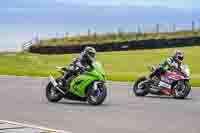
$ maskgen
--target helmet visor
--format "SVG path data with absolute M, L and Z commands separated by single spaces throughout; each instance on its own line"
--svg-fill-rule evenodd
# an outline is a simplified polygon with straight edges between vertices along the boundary
M 182 56 L 178 56 L 178 60 L 183 61 L 184 57 Z
M 90 57 L 95 58 L 95 54 L 96 55 L 94 52 L 90 52 L 88 53 Z

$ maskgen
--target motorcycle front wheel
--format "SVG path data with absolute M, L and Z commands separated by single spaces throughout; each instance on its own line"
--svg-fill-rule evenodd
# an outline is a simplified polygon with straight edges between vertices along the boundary
M 191 86 L 189 82 L 190 81 L 185 80 L 187 81 L 179 81 L 173 86 L 172 90 L 172 94 L 175 99 L 182 99 L 186 98 L 189 94 L 191 90 Z
M 87 100 L 88 104 L 93 105 L 98 105 L 102 104 L 105 100 L 107 95 L 107 89 L 105 85 L 101 85 L 103 86 L 97 88 L 97 91 L 96 89 L 95 91 L 93 87 L 88 90 L 87 95 Z

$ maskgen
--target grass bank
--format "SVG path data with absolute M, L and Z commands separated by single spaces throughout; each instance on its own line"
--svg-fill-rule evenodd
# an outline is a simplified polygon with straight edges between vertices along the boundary
M 158 64 L 162 60 L 166 58 L 174 52 L 175 48 L 171 48 L 167 49 L 143 50 L 130 51 L 120 52 L 113 52 L 97 53 L 98 60 L 102 62 L 104 66 L 109 80 L 118 81 L 132 81 L 136 79 L 141 76 L 148 74 L 147 65 L 152 64 Z M 25 53 L 0 53 L 0 74 L 3 75 L 34 76 L 48 76 L 50 73 L 58 77 L 55 67 L 58 66 L 65 66 L 70 63 L 73 59 L 78 56 L 77 54 L 65 55 L 44 55 Z M 186 56 L 185 61 L 190 66 L 192 73 L 192 82 L 191 80 L 193 86 L 200 86 L 200 65 L 199 61 L 200 57 L 200 47 L 189 47 L 185 48 L 179 48 L 184 51 Z
M 82 35 L 72 36 L 68 36 L 61 38 L 53 38 L 45 40 L 41 40 L 37 46 L 48 46 L 67 45 L 75 45 L 94 44 L 102 44 L 107 43 L 122 42 L 138 40 L 158 39 L 174 39 L 178 38 L 195 37 L 200 36 L 200 31 L 194 31 L 196 32 L 190 31 L 180 31 L 178 32 L 172 32 L 154 33 L 133 33 L 131 32 L 127 33 L 123 32 L 115 33 L 109 33 L 99 34 L 95 33 L 90 35 Z

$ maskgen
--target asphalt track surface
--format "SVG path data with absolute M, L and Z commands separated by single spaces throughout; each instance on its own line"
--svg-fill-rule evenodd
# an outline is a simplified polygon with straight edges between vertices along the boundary
M 135 97 L 130 90 L 131 84 L 127 83 L 113 83 L 109 82 L 108 85 L 109 91 L 107 99 L 102 106 L 90 106 L 84 103 L 64 100 L 58 103 L 49 103 L 46 99 L 44 93 L 45 93 L 44 89 L 47 82 L 47 78 L 39 78 L 0 76 L 0 119 L 24 123 L 37 125 L 50 128 L 63 130 L 75 133 L 103 133 L 101 132 L 110 133 L 175 133 L 179 132 L 184 133 L 200 133 L 200 89 L 194 89 L 189 97 L 185 100 L 176 100 L 169 97 L 148 96 L 146 97 Z

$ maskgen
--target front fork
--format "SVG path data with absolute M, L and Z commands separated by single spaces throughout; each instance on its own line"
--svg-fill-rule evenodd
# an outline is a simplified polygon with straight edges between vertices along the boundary
M 97 82 L 94 82 L 93 88 L 96 96 L 100 96 L 101 92 L 101 90 L 99 90 L 105 86 L 105 83 L 104 82 L 100 82 L 96 81 Z

